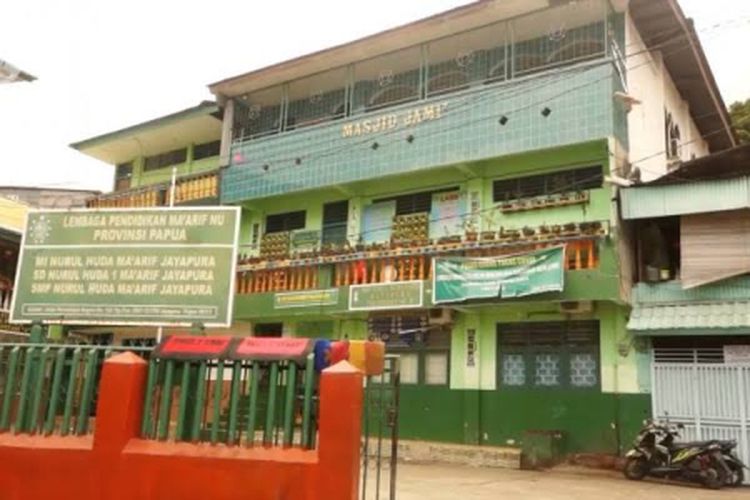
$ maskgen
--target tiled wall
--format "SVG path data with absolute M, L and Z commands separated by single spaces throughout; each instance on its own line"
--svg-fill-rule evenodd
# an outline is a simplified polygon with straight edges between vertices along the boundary
M 237 144 L 233 149 L 231 166 L 222 175 L 222 203 L 236 202 L 613 136 L 616 121 L 613 107 L 613 79 L 617 77 L 613 64 L 607 60 L 552 71 L 501 84 L 479 85 L 462 92 L 412 103 L 379 113 L 361 115 L 287 133 Z M 344 137 L 344 126 L 385 117 L 385 123 L 397 124 L 380 132 Z M 431 119 L 407 127 L 403 122 L 410 111 L 431 107 Z M 508 117 L 504 126 L 499 121 L 502 116 Z M 542 111 L 548 107 L 550 112 L 545 118 Z M 387 122 L 394 115 L 396 122 Z

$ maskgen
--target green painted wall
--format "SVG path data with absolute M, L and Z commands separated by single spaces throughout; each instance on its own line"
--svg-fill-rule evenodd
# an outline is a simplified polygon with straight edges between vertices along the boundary
M 625 328 L 628 309 L 621 305 L 621 284 L 617 253 L 617 233 L 614 229 L 611 236 L 599 241 L 599 268 L 592 270 L 566 272 L 565 291 L 493 303 L 461 304 L 451 338 L 450 381 L 449 386 L 403 385 L 400 427 L 403 438 L 495 445 L 519 445 L 526 429 L 559 429 L 566 433 L 568 451 L 617 451 L 624 441 L 629 443 L 649 406 L 647 369 L 643 355 L 635 350 Z M 360 210 L 374 199 L 396 194 L 453 186 L 479 196 L 481 215 L 477 222 L 480 229 L 515 228 L 597 220 L 614 222 L 613 191 L 609 185 L 590 191 L 590 201 L 583 205 L 544 209 L 513 214 L 502 214 L 492 199 L 492 180 L 602 164 L 606 174 L 610 169 L 609 140 L 602 139 L 568 146 L 431 169 L 429 175 L 419 172 L 353 183 L 333 189 L 322 189 L 260 199 L 243 203 L 242 242 L 249 242 L 251 225 L 257 222 L 262 223 L 266 215 L 304 208 L 308 210 L 306 229 L 321 229 L 322 204 L 343 199 L 350 199 L 350 237 L 360 232 Z M 561 301 L 594 301 L 594 312 L 579 317 L 600 319 L 600 387 L 594 390 L 507 390 L 497 387 L 496 322 L 563 320 L 557 304 Z M 235 318 L 252 321 L 285 321 L 285 332 L 293 335 L 309 335 L 333 338 L 367 338 L 366 313 L 352 313 L 347 310 L 348 288 L 342 287 L 338 304 L 331 306 L 274 310 L 273 293 L 236 296 Z M 469 327 L 476 330 L 477 360 L 475 367 L 466 367 L 466 331 Z M 431 307 L 431 282 L 425 282 L 425 305 Z M 322 330 L 320 324 L 330 320 L 330 332 Z
M 193 149 L 194 145 L 188 145 L 187 162 L 180 164 L 146 172 L 143 170 L 145 158 L 141 156 L 133 160 L 133 173 L 131 179 L 131 188 L 147 186 L 157 184 L 171 182 L 172 168 L 177 166 L 177 176 L 181 176 L 200 173 L 217 169 L 219 166 L 219 156 L 211 157 L 193 161 Z
M 279 309 L 274 308 L 274 293 L 237 294 L 235 298 L 234 309 L 234 318 L 239 320 L 276 321 L 280 319 L 299 320 L 314 320 L 333 315 L 351 317 L 366 317 L 366 313 L 353 313 L 348 310 L 349 287 L 339 287 L 339 302 L 335 305 L 287 308 Z M 548 307 L 556 307 L 555 304 L 560 301 L 572 301 L 605 299 L 616 300 L 619 296 L 619 283 L 610 276 L 596 270 L 584 270 L 580 271 L 566 271 L 565 276 L 565 291 L 558 293 L 548 293 L 522 299 L 510 299 L 494 307 L 503 308 L 525 307 L 529 304 L 541 304 Z M 424 281 L 424 307 L 433 307 L 432 298 L 431 281 Z M 471 307 L 488 307 L 485 305 L 472 305 Z
M 642 381 L 642 372 L 649 370 L 642 362 L 643 355 L 635 349 L 625 328 L 626 309 L 611 302 L 597 302 L 591 314 L 576 315 L 573 319 L 598 319 L 600 323 L 600 388 L 590 390 L 506 388 L 497 387 L 497 322 L 558 321 L 566 319 L 553 304 L 540 302 L 533 304 L 518 304 L 487 307 L 459 314 L 452 334 L 451 357 L 451 390 L 463 393 L 463 442 L 501 446 L 522 444 L 524 430 L 562 430 L 565 436 L 565 449 L 569 452 L 618 452 L 631 441 L 641 423 L 650 413 L 650 398 Z M 472 328 L 477 331 L 476 367 L 466 367 L 466 330 Z M 443 435 L 435 435 L 433 439 L 454 440 L 454 432 L 446 430 Z M 434 388 L 422 387 L 420 398 L 430 397 Z M 429 418 L 437 418 L 432 411 Z
M 534 151 L 471 163 L 431 169 L 428 176 L 424 172 L 406 174 L 355 183 L 344 187 L 320 189 L 265 198 L 243 203 L 241 246 L 250 244 L 252 224 L 260 224 L 262 234 L 267 215 L 303 209 L 307 210 L 305 230 L 321 230 L 323 204 L 349 199 L 350 206 L 348 232 L 350 243 L 356 244 L 361 230 L 361 215 L 363 208 L 380 198 L 406 193 L 457 187 L 471 196 L 476 193 L 480 201 L 479 213 L 471 218 L 477 230 L 519 229 L 525 226 L 536 227 L 570 222 L 609 221 L 613 218 L 612 189 L 608 184 L 599 189 L 589 190 L 590 200 L 584 204 L 505 214 L 499 210 L 500 204 L 492 201 L 493 180 L 532 175 L 601 164 L 606 174 L 611 167 L 608 140 L 597 140 L 574 145 Z M 257 255 L 259 248 L 243 248 L 243 253 Z
M 429 440 L 460 443 L 466 442 L 464 438 L 465 409 L 464 404 L 464 398 L 466 391 L 458 391 L 442 386 L 402 385 L 400 395 L 399 434 L 401 438 L 406 439 Z

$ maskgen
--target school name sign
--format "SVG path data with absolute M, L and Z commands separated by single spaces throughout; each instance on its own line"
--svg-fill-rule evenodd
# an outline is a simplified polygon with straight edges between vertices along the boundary
M 207 208 L 130 209 L 58 211 L 35 211 L 29 213 L 22 245 L 11 315 L 11 322 L 26 323 L 35 321 L 64 324 L 160 325 L 186 326 L 196 322 L 209 326 L 230 326 L 240 211 L 234 207 Z

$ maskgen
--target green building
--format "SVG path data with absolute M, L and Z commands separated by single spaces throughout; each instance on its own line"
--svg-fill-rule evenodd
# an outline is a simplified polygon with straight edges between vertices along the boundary
M 651 414 L 648 350 L 640 349 L 627 329 L 631 280 L 628 236 L 619 222 L 616 185 L 661 176 L 677 163 L 734 145 L 724 107 L 699 43 L 676 2 L 583 0 L 574 2 L 543 0 L 528 2 L 482 1 L 337 47 L 210 84 L 223 118 L 220 136 L 220 203 L 242 206 L 242 228 L 235 303 L 236 331 L 242 334 L 385 340 L 388 351 L 401 354 L 401 438 L 501 446 L 522 444 L 525 431 L 560 431 L 566 451 L 619 452 L 629 443 L 643 418 Z M 104 199 L 132 196 L 146 180 L 145 155 L 133 150 L 103 160 L 131 167 L 130 185 Z M 485 279 L 484 292 L 446 298 L 435 281 L 450 264 L 457 279 Z M 558 255 L 542 263 L 556 278 L 540 286 L 524 288 L 523 281 L 541 270 L 529 263 L 544 250 Z M 477 268 L 516 266 L 501 286 L 497 273 L 476 273 Z M 77 145 L 88 154 L 110 141 L 106 136 Z M 159 168 L 159 183 L 169 180 L 167 165 Z M 187 136 L 179 148 L 197 142 Z M 144 133 L 158 134 L 160 124 Z M 147 154 L 170 152 L 164 147 Z

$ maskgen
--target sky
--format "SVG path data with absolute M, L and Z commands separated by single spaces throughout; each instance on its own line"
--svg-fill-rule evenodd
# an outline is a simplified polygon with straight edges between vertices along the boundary
M 0 185 L 25 185 L 110 191 L 114 168 L 70 149 L 68 144 L 196 105 L 202 100 L 212 98 L 206 87 L 209 83 L 390 28 L 470 2 L 465 0 L 380 0 L 373 2 L 338 0 L 244 0 L 120 0 L 11 0 L 4 2 L 0 23 L 0 58 L 38 77 L 36 82 L 0 85 Z M 750 19 L 750 0 L 679 0 L 686 14 L 693 18 L 726 103 L 750 97 L 750 65 L 742 55 L 750 45 L 750 23 L 736 19 Z

